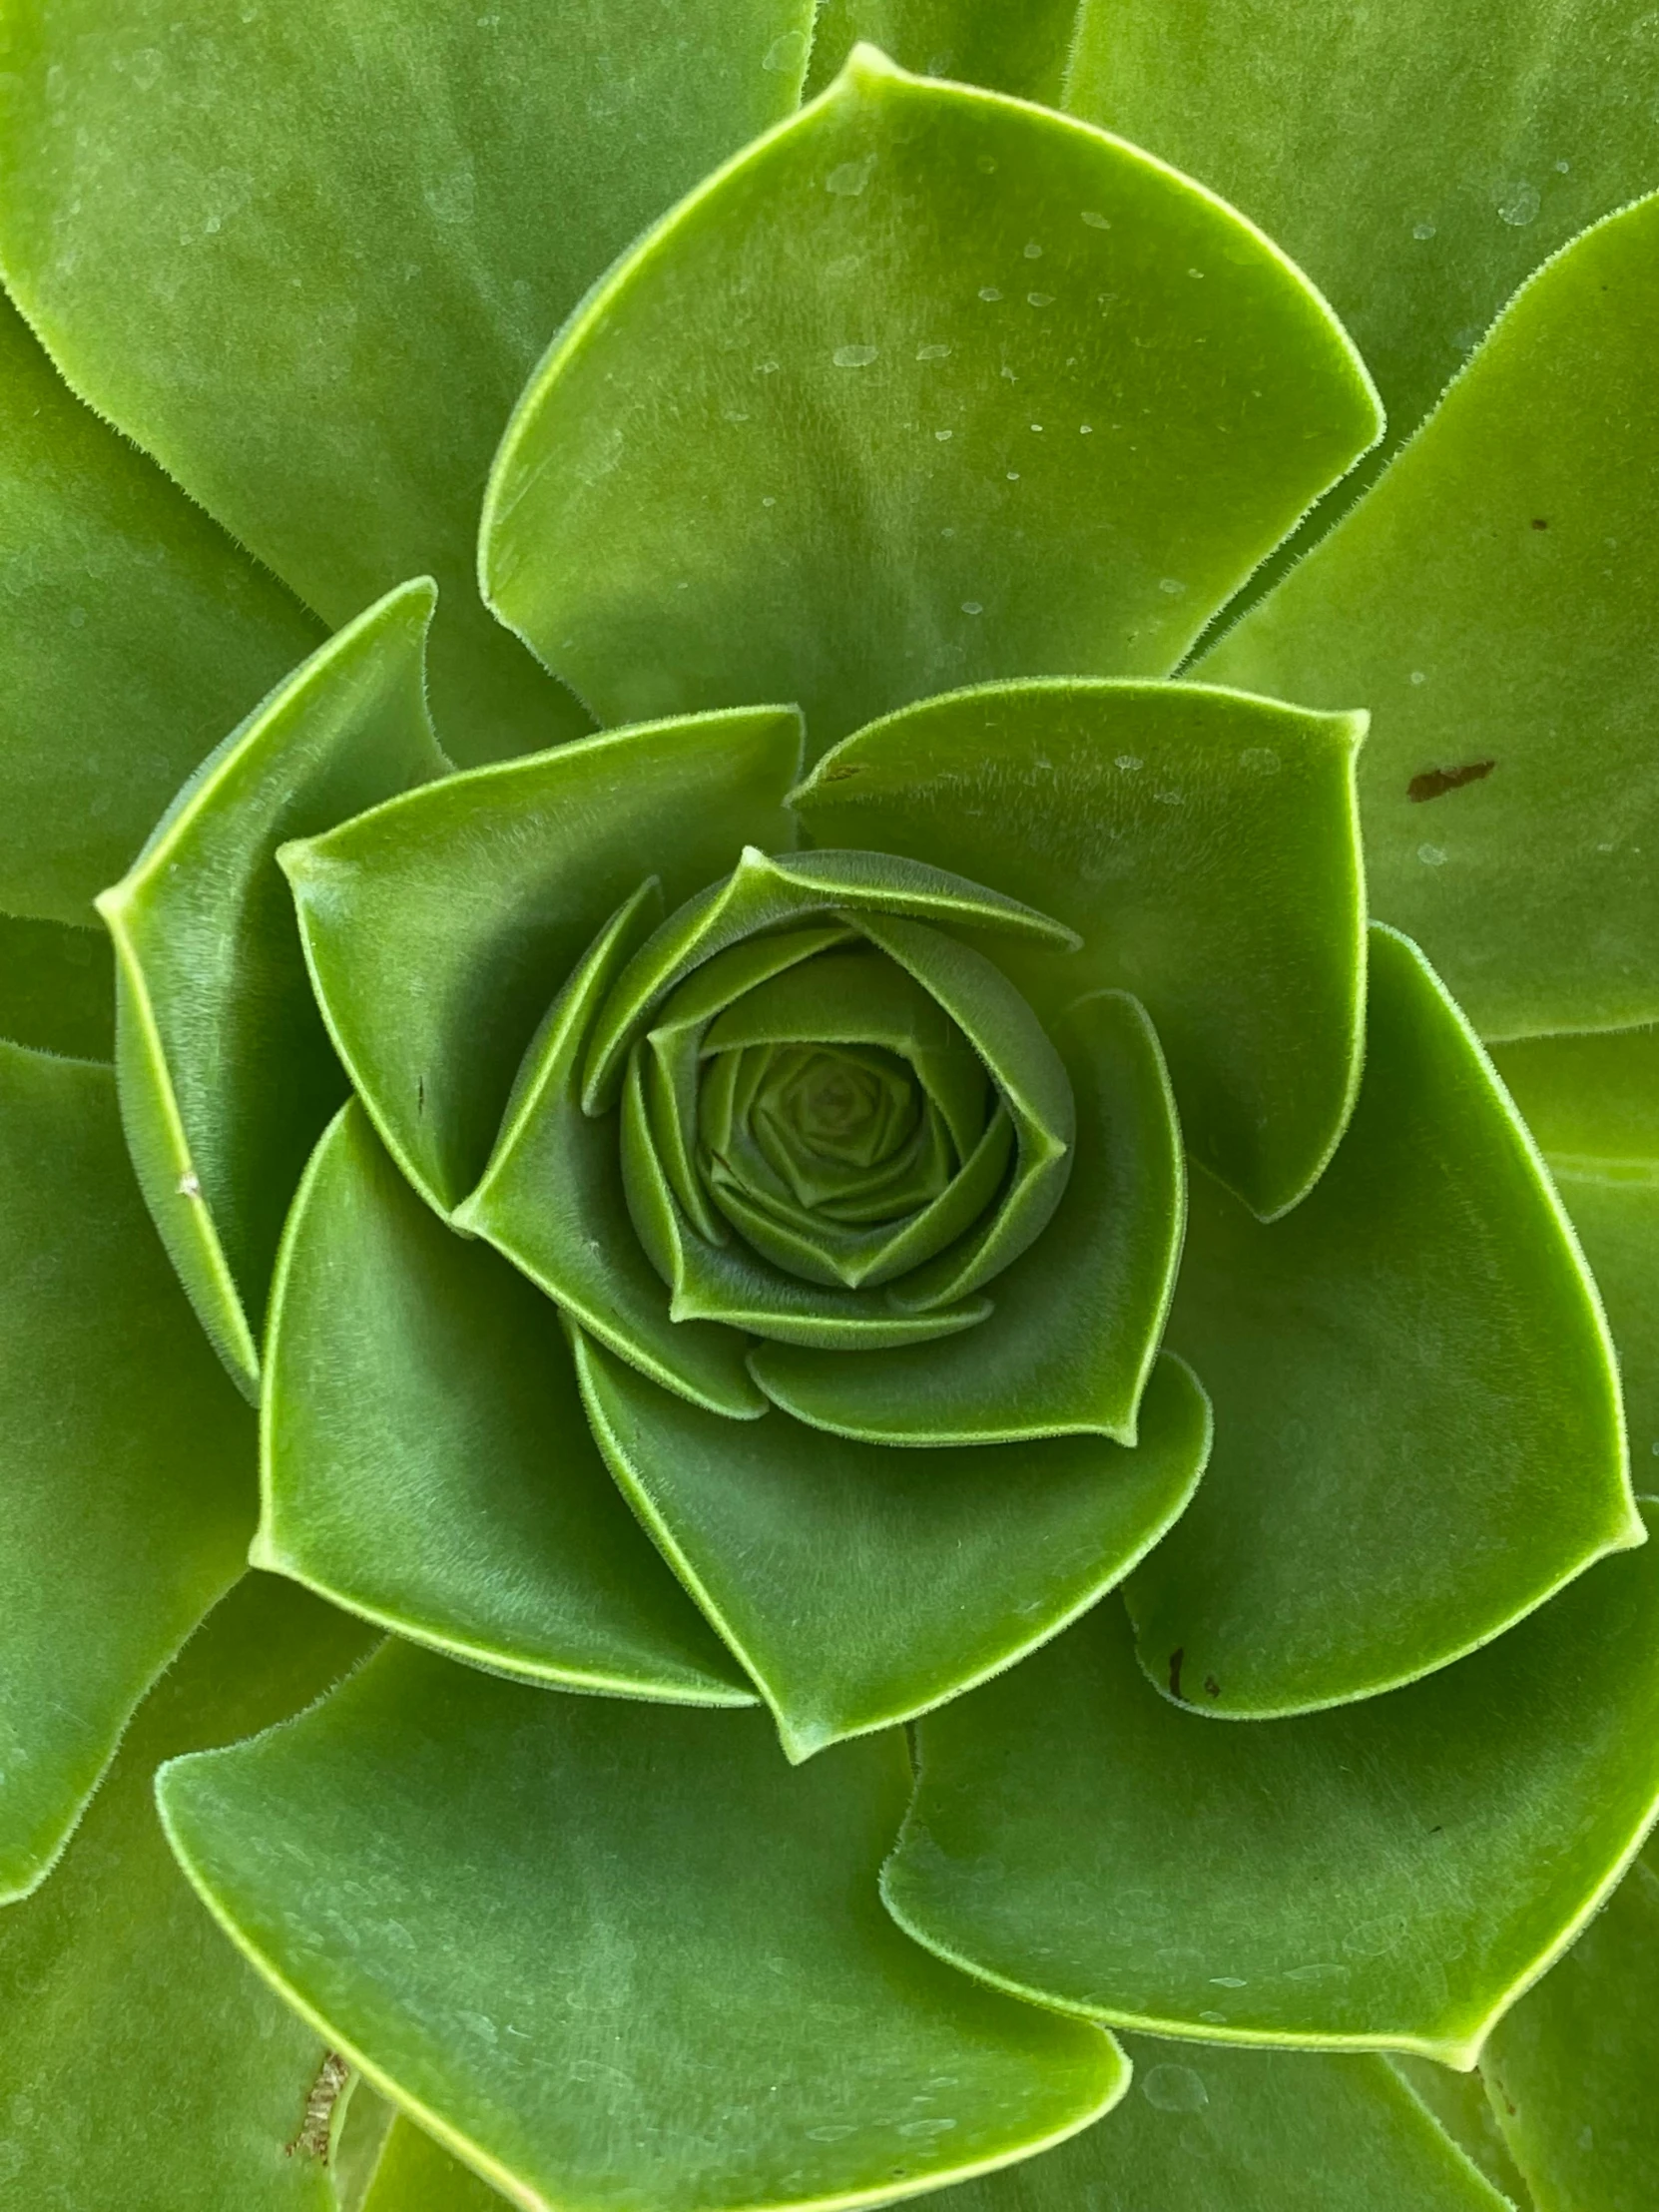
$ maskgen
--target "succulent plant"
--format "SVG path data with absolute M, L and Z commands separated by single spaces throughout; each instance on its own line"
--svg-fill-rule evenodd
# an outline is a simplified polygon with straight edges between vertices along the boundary
M 1659 1959 L 1659 1573 L 1636 1492 L 1659 1446 L 1659 904 L 1654 884 L 1659 275 L 1654 18 L 1598 0 L 1367 12 L 1255 0 L 4 0 L 0 8 L 0 509 L 7 601 L 1 830 L 0 2204 L 91 2212 L 740 2211 L 876 2204 L 954 2184 L 971 2212 L 1637 2212 L 1659 2193 L 1651 2001 Z

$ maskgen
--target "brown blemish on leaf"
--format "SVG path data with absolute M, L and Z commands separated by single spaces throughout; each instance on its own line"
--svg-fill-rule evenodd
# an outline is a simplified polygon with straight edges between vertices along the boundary
M 1407 799 L 1415 804 L 1430 801 L 1460 787 L 1482 780 L 1491 773 L 1495 765 L 1493 760 L 1488 759 L 1449 769 L 1436 768 L 1413 777 L 1407 787 Z
M 423 1115 L 424 1109 L 425 1093 L 424 1076 L 417 1078 L 417 1115 Z
M 1171 1697 L 1182 1700 L 1181 1681 L 1181 1673 L 1184 1657 L 1184 1647 L 1172 1651 L 1169 1666 L 1169 1685 Z
M 301 2124 L 295 2135 L 284 2147 L 284 2156 L 306 2156 L 327 2164 L 331 2120 L 334 2107 L 349 2075 L 349 2065 L 337 2051 L 326 2050 L 307 2095 Z
M 1204 1680 L 1204 1689 L 1211 1698 L 1219 1697 L 1221 1685 L 1212 1674 L 1207 1674 Z
M 845 764 L 828 768 L 822 772 L 819 781 L 824 782 L 839 781 L 860 775 L 863 771 L 860 764 Z
M 1531 529 L 1539 531 L 1546 530 L 1549 526 L 1548 519 L 1534 517 L 1531 522 Z

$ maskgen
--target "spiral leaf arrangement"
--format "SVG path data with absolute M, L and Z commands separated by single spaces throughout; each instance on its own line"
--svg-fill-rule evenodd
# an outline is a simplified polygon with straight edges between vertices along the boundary
M 0 516 L 19 538 L 0 823 L 5 1503 L 0 1519 L 0 2045 L 9 2079 L 0 2192 L 171 2212 L 457 2212 L 496 2201 L 621 2212 L 859 2206 L 959 2184 L 963 2212 L 1626 2211 L 1659 2174 L 1640 2094 L 1659 1895 L 1641 1849 L 1659 1804 L 1659 1586 L 1630 1464 L 1655 1442 L 1656 919 L 1650 873 L 1656 213 L 1639 133 L 1614 114 L 1552 214 L 1557 251 L 1505 308 L 1542 191 L 1505 183 L 1488 234 L 1407 276 L 1398 213 L 1436 159 L 1402 141 L 1365 272 L 1347 173 L 1319 193 L 1212 105 L 1205 145 L 1157 88 L 1196 35 L 1182 11 L 953 8 L 938 68 L 918 11 L 706 0 L 704 62 L 643 3 L 298 13 L 304 33 L 193 3 L 162 45 L 145 7 L 5 0 Z M 1395 122 L 1445 59 L 1429 37 L 1288 8 L 1280 69 L 1396 71 Z M 1466 103 L 1482 148 L 1595 106 L 1541 0 L 1503 49 L 1526 100 Z M 1422 331 L 1455 291 L 1483 315 L 1449 390 Z M 1311 276 L 1208 184 L 1283 222 Z

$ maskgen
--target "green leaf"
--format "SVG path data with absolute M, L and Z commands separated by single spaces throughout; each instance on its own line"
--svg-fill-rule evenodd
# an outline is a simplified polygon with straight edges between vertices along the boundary
M 0 914 L 0 1035 L 16 1043 L 70 1058 L 113 1060 L 115 1044 L 115 976 L 110 944 L 103 932 L 51 920 Z
M 394 2119 L 359 2212 L 500 2212 L 502 2197 L 401 2114 Z
M 1377 2057 L 1304 2053 L 1293 2056 L 1220 2047 L 1174 2049 L 1168 2044 L 1140 2036 L 1123 2038 L 1136 2072 L 1129 2094 L 1107 2121 L 1039 2158 L 963 2188 L 950 2202 L 952 2212 L 1504 2212 L 1504 2199 L 1493 2193 Z
M 139 1710 L 103 1787 L 51 1882 L 34 1897 L 0 1912 L 0 2189 L 9 2205 L 162 2212 L 331 2212 L 333 2197 L 321 2159 L 302 2134 L 324 2051 L 316 2034 L 276 1998 L 209 1921 L 177 1868 L 156 1820 L 152 1789 L 156 1763 L 268 1725 L 318 1695 L 356 1659 L 366 1639 L 355 1623 L 267 1576 L 248 1577 L 216 1608 Z
M 1497 1044 L 1492 1049 L 1492 1061 L 1546 1157 L 1557 1172 L 1640 1183 L 1659 1179 L 1659 1027 L 1622 1031 L 1544 1036 Z
M 402 1634 L 503 1673 L 590 1690 L 713 1704 L 752 1703 L 745 1680 L 653 1553 L 594 1450 L 553 1307 L 489 1248 L 457 1237 L 407 1188 L 354 1102 L 342 1111 L 318 1146 L 293 1208 L 274 1289 L 263 1440 L 265 1510 L 252 1557 Z
M 177 787 L 230 726 L 319 640 L 321 627 L 143 456 L 71 395 L 8 300 L 0 297 L 0 539 L 6 546 L 6 619 L 0 677 L 0 906 L 19 913 L 88 924 L 93 893 L 124 871 Z
M 1363 1028 L 1365 937 L 1353 761 L 1366 724 L 1359 714 L 1324 716 L 1202 687 L 1058 683 L 999 686 L 928 702 L 855 734 L 825 761 L 792 801 L 812 837 L 948 863 L 1054 914 L 1081 934 L 1085 949 L 1045 977 L 1029 959 L 1009 963 L 1042 1002 L 1058 1006 L 1101 984 L 1130 990 L 1147 1005 L 1167 1055 L 1189 1149 L 1265 1217 L 1289 1210 L 1315 1183 L 1339 1140 L 1358 1087 Z
M 1481 2067 L 1458 2073 L 1434 2061 L 1397 2052 L 1386 2061 L 1416 2099 L 1499 2194 L 1527 2212 L 1533 2212 L 1531 2197 L 1508 2149 L 1486 2089 Z
M 1572 1940 L 1617 1881 L 1659 1806 L 1659 1548 L 1651 1544 L 1606 1562 L 1484 1650 L 1390 1696 L 1296 1719 L 1230 1727 L 1162 1698 L 1137 1667 L 1127 1623 L 1109 1603 L 1014 1671 L 919 1722 L 920 1786 L 899 1850 L 884 1879 L 889 1905 L 910 1934 L 999 1985 L 1118 2023 L 1211 2041 L 1391 2047 L 1469 2066 L 1496 2017 Z
M 0 252 L 8 283 L 77 390 L 143 444 L 190 493 L 333 624 L 410 574 L 431 571 L 445 595 L 432 646 L 438 726 L 459 759 L 546 745 L 583 727 L 580 713 L 487 618 L 472 583 L 471 540 L 478 492 L 500 424 L 547 337 L 620 249 L 716 162 L 792 109 L 806 61 L 807 0 L 500 0 L 484 13 L 434 0 L 304 0 L 228 18 L 218 0 L 181 0 L 166 21 L 94 0 L 16 0 L 0 38 L 5 88 L 0 158 Z
M 1134 1445 L 1137 1411 L 1163 1330 L 1183 1243 L 1185 1192 L 1179 1130 L 1156 1035 L 1136 1000 L 1102 992 L 1078 1003 L 1058 1031 L 1078 1105 L 1072 1177 L 1057 1214 L 1026 1254 L 992 1284 L 994 1314 L 964 1337 L 917 1349 L 840 1355 L 762 1345 L 750 1354 L 751 1373 L 775 1404 L 816 1427 L 889 1444 L 987 1444 L 1090 1431 Z
M 583 1096 L 590 1114 L 614 1103 L 620 1090 L 624 1059 L 664 996 L 702 963 L 755 934 L 824 915 L 851 925 L 855 917 L 896 916 L 987 932 L 1051 949 L 1075 950 L 1076 934 L 1043 911 L 948 869 L 869 851 L 830 849 L 775 854 L 747 847 L 729 874 L 677 907 L 633 958 L 611 991 L 589 1050 Z
M 1373 928 L 1367 1069 L 1355 1117 L 1330 1169 L 1294 1216 L 1265 1228 L 1211 1183 L 1197 1184 L 1169 1338 L 1204 1378 L 1217 1405 L 1217 1450 L 1194 1508 L 1126 1592 L 1150 1679 L 1207 1711 L 1234 1718 L 1303 1711 L 1377 1693 L 1426 1673 L 1496 1635 L 1607 1551 L 1643 1540 L 1630 1489 L 1615 1363 L 1598 1299 L 1548 1178 L 1472 1033 L 1413 945 L 1382 927 Z
M 908 1944 L 881 1913 L 874 1882 L 909 1783 L 900 1735 L 837 1748 L 800 1771 L 785 1767 L 766 1719 L 563 1696 L 505 1682 L 392 1645 L 319 1709 L 246 1747 L 170 1765 L 158 1784 L 164 1820 L 191 1880 L 259 1966 L 390 2095 L 488 2178 L 526 2200 L 672 2212 L 867 2202 L 924 2189 L 1003 2162 L 1085 2125 L 1120 2095 L 1128 2072 L 1109 2037 L 978 1988 Z
M 310 1149 L 348 1088 L 311 993 L 288 890 L 274 855 L 284 839 L 314 834 L 409 787 L 443 776 L 448 767 L 435 742 L 424 702 L 424 643 L 435 595 L 425 580 L 399 587 L 320 648 L 215 751 L 181 792 L 130 873 L 96 901 L 118 950 L 117 1064 L 123 1123 L 144 1198 L 205 1331 L 241 1388 L 258 1398 L 260 1367 L 257 1345 L 283 1218 Z
M 713 177 L 625 259 L 571 320 L 529 384 L 496 459 L 483 521 L 481 568 L 490 602 L 607 722 L 766 697 L 800 699 L 816 750 L 905 701 L 998 675 L 1165 675 L 1250 570 L 1381 429 L 1372 388 L 1348 340 L 1297 271 L 1231 211 L 1147 157 L 1084 127 L 1002 98 L 908 78 L 863 46 L 824 98 Z
M 292 883 L 313 984 L 337 1049 L 394 1160 L 439 1211 L 456 1205 L 481 1175 L 521 1056 L 551 1000 L 604 919 L 654 871 L 676 902 L 728 870 L 746 841 L 788 847 L 796 829 L 782 803 L 801 753 L 800 721 L 790 709 L 758 708 L 675 721 L 567 745 L 542 756 L 472 771 L 406 795 L 323 836 L 288 846 L 278 856 Z
M 1653 1992 L 1659 1972 L 1659 1875 L 1639 1859 L 1604 1909 L 1557 1967 L 1495 2028 L 1484 2061 L 1485 2084 L 1505 2136 L 1540 2212 L 1647 2212 L 1659 2196 L 1659 2132 L 1655 2129 L 1651 2091 L 1656 2057 Z
M 824 0 L 816 24 L 806 93 L 813 97 L 826 88 L 857 42 L 869 41 L 911 72 L 963 81 L 1055 107 L 1059 106 L 1066 58 L 1077 15 L 1077 0 L 1028 0 L 1014 8 L 996 0 Z
M 239 1575 L 254 1516 L 253 1422 L 198 1330 L 145 1214 L 122 1143 L 112 1070 L 0 1044 L 0 1279 L 7 1285 L 0 1355 L 0 1899 L 28 1894 L 62 1851 L 133 1710 L 202 1616 Z
M 669 1560 L 761 1688 L 791 1760 L 802 1761 L 836 1740 L 910 1718 L 1018 1660 L 1099 1598 L 1160 1538 L 1192 1497 L 1210 1442 L 1205 1394 L 1181 1363 L 1165 1362 L 1150 1387 L 1140 1448 L 1131 1452 L 1097 1437 L 1060 1437 L 1029 1444 L 902 1452 L 825 1434 L 776 1411 L 758 1423 L 732 1424 L 660 1389 L 589 1343 L 578 1344 L 578 1373 L 594 1431 L 613 1473 Z
M 528 1050 L 483 1179 L 453 1217 L 458 1228 L 487 1240 L 582 1325 L 656 1380 L 731 1418 L 759 1417 L 766 1406 L 743 1365 L 743 1342 L 728 1330 L 676 1317 L 664 1283 L 636 1239 L 626 1196 L 618 1116 L 589 1117 L 580 1108 L 580 1074 L 596 1016 L 619 970 L 661 905 L 654 877 L 617 911 L 573 971 Z
M 769 1259 L 741 1238 L 718 1245 L 699 1237 L 674 1195 L 667 1173 L 650 1140 L 636 1051 L 623 1101 L 621 1135 L 623 1177 L 629 1214 L 642 1250 L 671 1294 L 670 1311 L 677 1330 L 692 1322 L 710 1323 L 783 1343 L 866 1353 L 872 1349 L 925 1342 L 976 1326 L 991 1310 L 983 1299 L 912 1314 L 901 1307 L 890 1288 L 851 1289 L 806 1280 Z
M 1653 183 L 1652 114 L 1659 97 L 1659 46 L 1646 15 L 1621 0 L 1394 0 L 1385 9 L 1330 8 L 1272 0 L 1083 0 L 1065 90 L 1067 107 L 1183 168 L 1239 206 L 1310 273 L 1351 331 L 1380 388 L 1395 437 L 1410 433 L 1515 287 L 1577 232 Z
M 1644 1487 L 1652 1483 L 1659 1454 L 1659 1029 L 1522 1039 L 1493 1049 L 1494 1062 L 1540 1144 L 1603 1295 L 1619 1361 L 1636 1480 Z
M 1430 420 L 1359 507 L 1199 664 L 1204 676 L 1321 705 L 1366 700 L 1375 720 L 1359 776 L 1373 909 L 1419 939 L 1480 1031 L 1499 1036 L 1637 1024 L 1659 1014 L 1659 904 L 1652 895 L 1652 851 L 1659 834 L 1659 779 L 1646 704 L 1659 677 L 1659 646 L 1644 611 L 1659 585 L 1659 558 L 1648 523 L 1659 488 L 1659 399 L 1649 367 L 1659 335 L 1659 197 L 1612 218 L 1574 243 L 1520 293 Z

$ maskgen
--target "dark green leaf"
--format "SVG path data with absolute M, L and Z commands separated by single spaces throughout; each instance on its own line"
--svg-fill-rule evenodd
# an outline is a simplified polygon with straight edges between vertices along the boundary
M 1659 634 L 1645 613 L 1659 586 L 1659 548 L 1649 524 L 1659 489 L 1659 391 L 1650 369 L 1659 336 L 1659 199 L 1650 199 L 1598 226 L 1549 264 L 1509 308 L 1428 423 L 1356 510 L 1198 665 L 1204 676 L 1324 706 L 1366 701 L 1375 718 L 1359 777 L 1373 909 L 1419 939 L 1483 1034 L 1505 1036 L 1646 1022 L 1659 1014 L 1659 906 L 1652 855 L 1659 840 L 1659 768 L 1648 705 L 1659 677 Z
M 50 920 L 0 914 L 0 1037 L 66 1057 L 111 1061 L 115 1050 L 115 975 L 110 943 L 103 931 Z
M 1084 950 L 1042 977 L 1028 960 L 1008 964 L 1054 1006 L 1103 983 L 1131 990 L 1147 1004 L 1168 1056 L 1189 1149 L 1266 1217 L 1292 1208 L 1317 1179 L 1340 1137 L 1358 1085 L 1363 1023 L 1364 918 L 1353 760 L 1365 727 L 1362 715 L 1324 716 L 1202 687 L 1057 683 L 1001 686 L 930 702 L 855 734 L 827 759 L 793 800 L 810 834 L 822 842 L 863 845 L 953 866 L 1054 913 L 1083 936 Z
M 1391 2076 L 1384 2061 L 1367 2056 L 1177 2047 L 1141 2036 L 1123 2039 L 1136 2071 L 1129 2094 L 1107 2121 L 1051 2152 L 963 2189 L 949 2201 L 950 2212 L 1503 2212 L 1503 2204 Z
M 600 1692 L 720 1704 L 753 1702 L 743 1677 L 654 1554 L 605 1470 L 587 1427 L 554 1308 L 489 1248 L 457 1237 L 407 1188 L 353 1102 L 323 1137 L 293 1208 L 274 1291 L 263 1442 L 265 1510 L 253 1557 L 399 1632 L 498 1671 Z
M 1056 1034 L 1066 1053 L 1078 1107 L 1073 1171 L 1058 1213 L 1027 1253 L 990 1286 L 994 1313 L 964 1337 L 921 1348 L 840 1356 L 763 1345 L 750 1354 L 751 1372 L 774 1402 L 814 1426 L 891 1444 L 983 1443 L 1089 1431 L 1134 1444 L 1137 1408 L 1161 1336 L 1182 1248 L 1185 1194 L 1179 1130 L 1156 1036 L 1138 1003 L 1122 994 L 1101 992 L 1078 1003 Z
M 1195 1507 L 1127 1591 L 1143 1666 L 1163 1686 L 1182 1651 L 1188 1700 L 1226 1717 L 1305 1711 L 1408 1682 L 1494 1636 L 1606 1551 L 1643 1540 L 1630 1489 L 1615 1368 L 1598 1301 L 1550 1183 L 1478 1044 L 1416 949 L 1391 931 L 1373 928 L 1367 1072 L 1350 1130 L 1320 1185 L 1292 1217 L 1265 1228 L 1209 1181 L 1194 1182 L 1188 1248 L 1169 1333 L 1216 1398 L 1218 1447 Z
M 902 1927 L 998 1984 L 1116 2022 L 1210 2040 L 1397 2048 L 1468 2066 L 1495 2018 L 1571 1941 L 1616 1882 L 1659 1807 L 1659 1546 L 1610 1559 L 1483 1651 L 1389 1696 L 1295 1720 L 1228 1726 L 1161 1697 L 1137 1667 L 1127 1624 L 1110 1601 L 1015 1670 L 919 1722 L 920 1789 L 885 1891 Z
M 314 984 L 334 1041 L 389 1151 L 420 1191 L 442 1211 L 458 1203 L 482 1173 L 516 1069 L 539 1020 L 606 917 L 654 871 L 676 902 L 728 870 L 747 841 L 787 848 L 796 832 L 782 802 L 801 751 L 800 719 L 789 709 L 752 709 L 655 725 L 565 746 L 545 755 L 466 773 L 392 801 L 323 837 L 283 848 Z
M 238 1577 L 254 1519 L 254 1424 L 196 1325 L 146 1215 L 123 1147 L 112 1070 L 0 1044 L 0 1279 L 6 1286 L 0 1369 L 0 1898 L 27 1895 L 60 1853 L 137 1703 L 206 1611 Z
M 1371 385 L 1348 340 L 1296 270 L 1220 203 L 1129 147 L 1027 105 L 905 77 L 864 46 L 822 100 L 711 179 L 633 252 L 582 306 L 534 375 L 498 454 L 485 509 L 481 568 L 492 603 L 607 722 L 760 698 L 799 698 L 817 750 L 905 701 L 987 678 L 1064 673 L 1161 677 L 1177 664 L 1217 607 L 1382 427 Z
M 729 1423 L 664 1391 L 586 1342 L 578 1348 L 578 1370 L 593 1425 L 612 1470 L 667 1556 L 763 1690 L 791 1760 L 804 1760 L 835 1740 L 909 1718 L 1013 1663 L 1092 1603 L 1158 1540 L 1190 1499 L 1209 1447 L 1210 1423 L 1204 1394 L 1181 1363 L 1165 1362 L 1149 1390 L 1140 1447 L 1132 1452 L 1094 1436 L 932 1451 L 899 1451 L 829 1435 L 775 1411 L 759 1423 Z
M 526 2201 L 677 2212 L 877 2202 L 995 2165 L 1082 2127 L 1121 2094 L 1127 2070 L 1109 2037 L 977 1987 L 905 1941 L 880 1911 L 874 1882 L 909 1782 L 900 1735 L 835 1748 L 802 1770 L 787 1768 L 763 1716 L 690 1712 L 537 1691 L 393 1645 L 313 1713 L 243 1748 L 170 1765 L 158 1786 L 169 1834 L 195 1884 L 258 1965 L 386 2091 L 494 2182 Z
M 367 1640 L 358 1625 L 268 1576 L 247 1577 L 208 1618 L 138 1712 L 104 1785 L 51 1882 L 34 1897 L 0 1912 L 0 2198 L 22 2212 L 329 2212 L 334 2198 L 318 2151 L 326 2146 L 322 2040 L 276 1998 L 205 1915 L 175 1863 L 156 1820 L 152 1783 L 157 1762 L 267 1726 L 317 1696 L 352 1664 Z M 313 2090 L 322 2125 L 305 2129 Z
M 123 872 L 176 789 L 206 753 L 322 635 L 321 626 L 136 450 L 71 395 L 10 303 L 0 294 L 0 540 L 6 545 L 6 616 L 0 690 L 0 906 L 17 912 L 88 924 L 93 893 Z
M 716 162 L 792 109 L 806 61 L 810 0 L 499 0 L 485 12 L 436 0 L 284 0 L 280 7 L 226 12 L 220 0 L 179 0 L 166 18 L 107 0 L 17 0 L 1 35 L 0 251 L 8 281 L 73 383 L 331 623 L 344 620 L 404 576 L 430 570 L 445 592 L 432 662 L 437 722 L 459 759 L 544 746 L 583 727 L 580 713 L 486 617 L 473 586 L 471 544 L 479 488 L 511 401 L 549 336 L 616 252 Z M 209 727 L 209 743 L 265 688 L 259 684 Z
M 1557 1967 L 1495 2028 L 1483 2060 L 1486 2085 L 1500 2124 L 1540 2212 L 1649 2212 L 1659 2197 L 1659 2130 L 1655 2124 L 1652 2090 L 1659 2053 L 1652 1996 L 1659 1979 L 1659 1877 L 1639 1859 L 1603 1911 Z
M 131 872 L 97 901 L 118 953 L 118 1073 L 123 1124 L 145 1199 L 202 1324 L 236 1382 L 253 1398 L 259 1393 L 258 1340 L 284 1213 L 311 1147 L 348 1087 L 312 997 L 288 889 L 274 857 L 284 839 L 312 835 L 448 768 L 434 740 L 424 701 L 424 642 L 433 607 L 433 586 L 423 580 L 395 590 L 318 650 L 219 747 L 180 793 Z
M 1467 2072 L 1455 2071 L 1435 2061 L 1397 2052 L 1386 2061 L 1427 2112 L 1501 2195 L 1525 2212 L 1534 2212 L 1531 2197 L 1510 2153 L 1488 2094 L 1480 2065 Z

